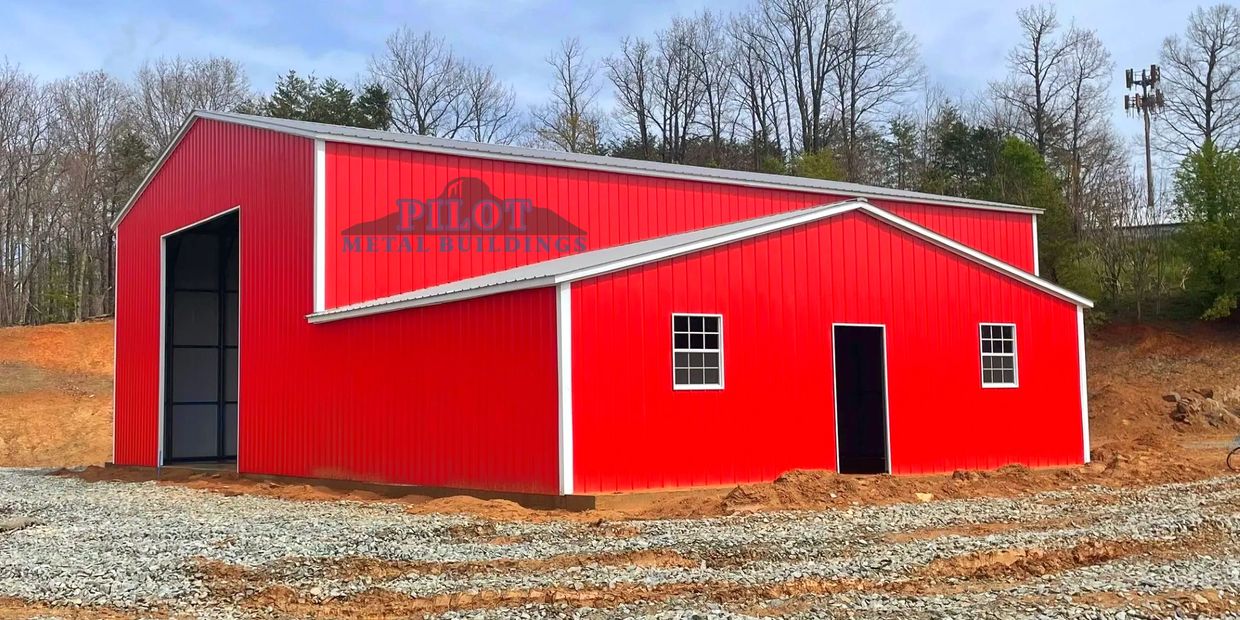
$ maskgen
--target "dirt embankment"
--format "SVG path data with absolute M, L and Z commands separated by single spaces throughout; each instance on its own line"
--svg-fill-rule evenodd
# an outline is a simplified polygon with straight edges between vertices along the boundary
M 0 328 L 0 466 L 48 467 L 99 464 L 111 458 L 112 418 L 113 329 L 111 320 L 76 324 Z
M 827 472 L 790 472 L 774 482 L 660 498 L 622 510 L 572 514 L 528 510 L 511 502 L 460 497 L 433 499 L 413 495 L 395 500 L 411 504 L 410 511 L 466 513 L 496 520 L 536 520 L 562 518 L 593 521 L 699 516 L 768 509 L 823 508 L 860 503 L 886 503 L 983 496 L 1012 496 L 1085 484 L 1127 486 L 1192 480 L 1222 473 L 1224 447 L 1240 430 L 1231 419 L 1208 415 L 1222 409 L 1240 413 L 1240 329 L 1215 324 L 1112 326 L 1091 333 L 1088 340 L 1090 416 L 1094 462 L 1084 467 L 1040 471 L 1014 465 L 994 472 L 970 472 L 918 477 L 844 477 Z M 67 466 L 100 463 L 110 458 L 112 329 L 110 321 L 83 324 L 0 329 L 0 429 L 0 466 Z M 380 496 L 360 491 L 340 491 L 325 486 L 289 485 L 253 481 L 222 474 L 182 474 L 165 482 L 226 493 L 249 493 L 300 500 L 382 500 Z M 92 469 L 80 474 L 87 479 L 141 479 L 147 473 Z M 1181 396 L 1184 403 L 1173 402 L 1172 393 Z

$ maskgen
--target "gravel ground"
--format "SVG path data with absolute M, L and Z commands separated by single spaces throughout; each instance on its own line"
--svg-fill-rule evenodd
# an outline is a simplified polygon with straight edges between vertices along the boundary
M 53 616 L 78 606 L 136 616 L 163 615 L 222 618 L 437 613 L 446 618 L 646 618 L 837 617 L 880 618 L 1053 618 L 1240 617 L 1240 476 L 1137 489 L 1084 488 L 1019 498 L 942 501 L 818 512 L 759 513 L 711 519 L 631 522 L 619 529 L 565 521 L 490 523 L 459 515 L 410 515 L 398 503 L 294 502 L 247 496 L 229 496 L 149 483 L 87 483 L 33 471 L 0 469 L 0 596 L 53 605 Z M 4 521 L 31 517 L 36 524 L 4 532 Z M 239 571 L 231 582 L 219 575 L 221 567 Z

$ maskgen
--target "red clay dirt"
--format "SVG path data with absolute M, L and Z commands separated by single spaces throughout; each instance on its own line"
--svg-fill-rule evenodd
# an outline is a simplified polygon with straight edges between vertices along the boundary
M 228 494 L 248 493 L 294 500 L 396 501 L 408 504 L 413 513 L 465 513 L 497 521 L 567 519 L 605 524 L 621 520 L 708 516 L 760 510 L 807 509 L 987 496 L 1006 497 L 1084 485 L 1129 486 L 1194 480 L 1225 473 L 1223 448 L 1240 428 L 1178 423 L 1169 416 L 1175 405 L 1162 399 L 1165 393 L 1208 389 L 1220 396 L 1240 394 L 1240 329 L 1212 324 L 1111 326 L 1090 333 L 1088 344 L 1093 463 L 1083 467 L 1035 470 L 1016 465 L 989 472 L 963 471 L 929 477 L 845 476 L 819 471 L 793 471 L 772 482 L 664 496 L 656 494 L 618 509 L 576 513 L 530 509 L 509 501 L 458 496 L 434 499 L 417 495 L 393 498 L 366 491 L 336 489 L 326 485 L 288 484 L 243 479 L 234 474 L 166 472 L 162 482 Z M 0 465 L 18 466 L 85 465 L 106 461 L 111 435 L 111 322 L 0 329 L 0 425 L 10 429 L 0 447 Z M 87 480 L 150 480 L 151 470 L 92 467 L 73 474 Z
M 49 467 L 101 464 L 111 458 L 112 424 L 112 348 L 113 330 L 111 320 L 75 324 L 0 328 L 0 429 L 0 466 Z

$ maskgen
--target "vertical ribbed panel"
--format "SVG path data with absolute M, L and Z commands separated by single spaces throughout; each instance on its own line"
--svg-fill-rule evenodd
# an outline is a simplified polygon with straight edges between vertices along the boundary
M 115 461 L 121 464 L 155 465 L 158 455 L 160 347 L 160 284 L 161 236 L 241 205 L 240 214 L 242 306 L 241 339 L 248 338 L 263 326 L 245 309 L 269 306 L 277 299 L 283 304 L 298 303 L 297 297 L 281 297 L 290 293 L 292 273 L 280 271 L 289 264 L 273 264 L 271 246 L 300 232 L 297 211 L 310 208 L 310 142 L 300 138 L 199 119 L 194 125 L 117 228 L 116 379 L 116 432 Z M 240 363 L 244 374 L 252 364 L 243 349 Z M 241 378 L 242 399 L 254 382 Z
M 867 215 L 855 213 L 573 284 L 574 455 L 577 491 L 587 493 L 762 481 L 794 468 L 835 469 L 832 381 L 831 330 L 832 323 L 886 324 L 891 457 L 894 473 L 909 474 L 996 467 L 1011 463 L 1039 466 L 1079 464 L 1082 459 L 1075 306 L 903 232 Z M 670 317 L 673 312 L 722 313 L 725 389 L 718 391 L 673 391 L 672 386 Z M 1016 323 L 1020 388 L 982 389 L 978 327 L 981 322 Z
M 529 199 L 537 207 L 552 210 L 585 231 L 588 248 L 595 249 L 851 198 L 845 195 L 758 188 L 712 182 L 678 180 L 368 146 L 327 143 L 327 307 L 339 307 L 560 256 L 559 252 L 440 252 L 432 242 L 428 252 L 414 255 L 396 252 L 343 252 L 341 231 L 395 213 L 398 198 L 425 200 L 440 196 L 451 180 L 464 177 L 479 178 L 498 199 Z M 1032 216 L 1028 214 L 872 199 L 874 204 L 1027 271 L 1033 270 Z
M 240 204 L 240 363 L 239 470 L 246 472 L 550 493 L 556 492 L 556 377 L 554 298 L 549 290 L 538 290 L 320 325 L 306 322 L 313 303 L 313 145 L 308 139 L 199 119 L 118 228 L 116 463 L 155 465 L 158 445 L 159 343 L 159 236 Z M 372 170 L 376 161 L 357 161 L 358 169 Z

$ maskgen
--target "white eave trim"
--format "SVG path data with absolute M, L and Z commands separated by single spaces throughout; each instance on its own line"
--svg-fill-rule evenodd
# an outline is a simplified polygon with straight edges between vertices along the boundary
M 377 300 L 313 313 L 306 316 L 310 323 L 322 323 L 395 311 L 411 308 L 422 307 L 460 301 L 502 293 L 557 285 L 557 279 L 550 277 L 543 277 L 516 281 L 439 294 L 430 294 L 418 297 L 395 299 L 391 301 Z
M 405 294 L 310 314 L 306 318 L 313 324 L 457 301 L 506 292 L 556 285 L 592 277 L 718 246 L 831 217 L 850 211 L 858 210 L 979 264 L 987 267 L 1079 306 L 1093 308 L 1093 302 L 1086 298 L 895 215 L 862 201 L 850 201 L 826 208 L 812 210 L 802 215 L 728 233 L 567 272 L 438 293 L 427 291 L 425 295 Z

